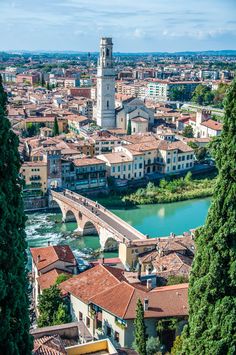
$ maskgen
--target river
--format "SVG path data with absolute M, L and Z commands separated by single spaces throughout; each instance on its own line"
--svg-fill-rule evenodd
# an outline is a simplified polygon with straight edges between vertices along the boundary
M 145 205 L 130 209 L 110 209 L 114 213 L 143 233 L 153 237 L 167 236 L 172 232 L 178 235 L 192 228 L 196 228 L 204 223 L 211 200 L 210 198 L 204 198 L 173 203 L 150 205 Z M 76 228 L 76 223 L 71 222 L 65 224 L 61 223 L 61 213 L 38 213 L 29 214 L 26 226 L 26 230 L 28 246 L 33 247 L 46 246 L 49 240 L 52 245 L 61 244 L 68 244 L 77 255 L 83 259 L 90 258 L 93 251 L 99 249 L 99 238 L 96 236 L 76 237 L 73 232 Z M 104 253 L 104 257 L 112 257 L 117 256 L 117 252 Z M 29 267 L 30 265 L 30 257 L 29 259 Z

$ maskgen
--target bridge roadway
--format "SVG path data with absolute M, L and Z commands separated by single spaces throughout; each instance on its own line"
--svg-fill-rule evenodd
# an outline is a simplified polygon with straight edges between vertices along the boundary
M 147 239 L 147 236 L 138 231 L 127 223 L 115 215 L 100 204 L 97 203 L 76 193 L 69 190 L 65 190 L 62 192 L 57 192 L 53 191 L 52 194 L 56 197 L 57 194 L 60 194 L 63 200 L 66 198 L 81 206 L 83 210 L 85 209 L 89 211 L 93 216 L 96 221 L 97 217 L 110 227 L 125 239 L 131 241 L 143 239 Z M 57 197 L 56 199 L 61 199 Z

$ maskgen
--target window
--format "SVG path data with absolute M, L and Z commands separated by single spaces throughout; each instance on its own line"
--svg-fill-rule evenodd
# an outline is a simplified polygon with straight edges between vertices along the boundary
M 116 330 L 114 336 L 114 340 L 118 343 L 119 343 L 119 334 Z
M 86 317 L 86 326 L 89 327 L 90 327 L 90 318 L 88 317 Z
M 178 169 L 181 169 L 181 165 L 178 165 Z
M 182 161 L 184 161 L 185 160 L 185 156 L 182 156 Z
M 170 158 L 167 159 L 167 164 L 170 164 Z
M 106 334 L 109 338 L 111 335 L 111 327 L 107 326 L 106 330 Z
M 82 321 L 83 319 L 83 313 L 81 312 L 79 312 L 79 320 Z
M 107 100 L 107 109 L 109 109 L 109 100 Z
M 118 172 L 120 172 L 121 168 L 120 170 L 120 166 L 117 167 Z
M 142 167 L 142 163 L 140 163 L 139 166 L 140 170 Z
M 176 170 L 176 166 L 174 164 L 173 168 L 174 172 Z
M 112 170 L 113 174 L 115 171 L 115 167 L 113 165 Z

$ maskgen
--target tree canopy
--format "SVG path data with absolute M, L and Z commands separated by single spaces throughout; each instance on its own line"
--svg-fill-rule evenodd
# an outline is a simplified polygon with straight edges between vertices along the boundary
M 182 336 L 183 345 L 181 350 L 177 354 L 215 354 L 219 355 L 232 354 L 236 354 L 236 338 L 235 334 L 236 324 L 236 214 L 236 102 L 236 81 L 234 81 L 229 89 L 225 102 L 225 113 L 223 125 L 223 130 L 221 135 L 214 144 L 214 152 L 216 163 L 219 173 L 210 209 L 206 221 L 205 226 L 196 231 L 196 252 L 190 277 L 189 298 L 189 323 Z
M 13 132 L 9 121 L 7 117 L 7 112 L 6 108 L 7 102 L 7 96 L 3 89 L 1 75 L 0 78 L 0 140 L 1 144 L 0 155 L 0 350 L 1 354 L 12 355 L 26 355 L 31 354 L 32 342 L 29 333 L 29 314 L 28 309 L 29 305 L 28 296 L 28 284 L 26 274 L 26 248 L 27 246 L 25 238 L 25 219 L 22 197 L 22 188 L 23 182 L 20 178 L 19 173 L 21 163 L 18 148 L 19 142 L 17 137 Z
M 69 308 L 67 303 L 65 299 L 63 299 L 60 293 L 60 290 L 56 284 L 47 289 L 44 289 L 42 293 L 39 297 L 39 306 L 38 304 L 39 314 L 38 320 L 37 322 L 39 327 L 61 324 L 70 322 L 71 318 L 69 312 Z
M 134 335 L 135 340 L 134 342 L 134 346 L 139 355 L 145 355 L 147 354 L 146 349 L 146 337 L 147 339 L 146 332 L 146 328 L 144 320 L 144 310 L 142 302 L 139 298 L 137 303 L 136 310 L 136 317 L 134 321 L 134 330 L 135 328 Z
M 183 136 L 187 138 L 193 138 L 194 134 L 193 136 L 193 127 L 190 125 L 186 125 L 184 128 L 183 132 Z

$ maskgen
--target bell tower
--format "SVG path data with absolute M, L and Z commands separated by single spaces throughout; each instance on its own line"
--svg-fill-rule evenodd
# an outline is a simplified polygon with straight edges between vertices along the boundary
M 103 128 L 116 128 L 115 105 L 115 72 L 113 66 L 113 47 L 112 38 L 105 38 L 101 38 L 100 43 L 100 52 L 97 69 L 97 105 L 96 114 L 97 124 Z

